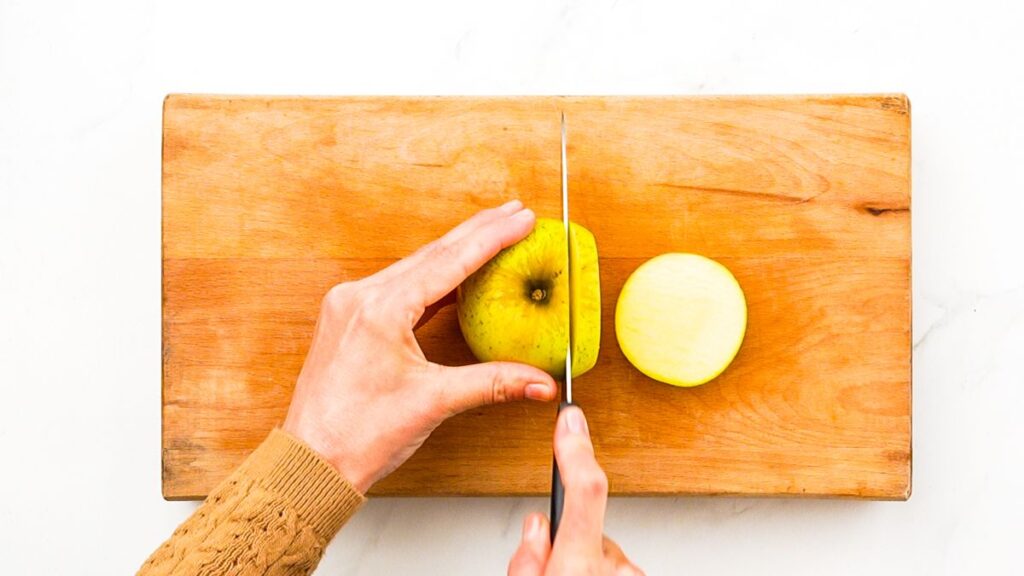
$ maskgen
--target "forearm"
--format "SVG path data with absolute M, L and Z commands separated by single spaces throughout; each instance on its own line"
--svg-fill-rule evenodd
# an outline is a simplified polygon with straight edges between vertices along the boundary
M 210 494 L 206 500 L 143 565 L 138 574 L 144 576 L 207 574 L 258 575 L 306 575 L 316 567 L 328 542 L 365 500 L 342 476 L 314 451 L 286 433 L 275 430 L 251 456 Z

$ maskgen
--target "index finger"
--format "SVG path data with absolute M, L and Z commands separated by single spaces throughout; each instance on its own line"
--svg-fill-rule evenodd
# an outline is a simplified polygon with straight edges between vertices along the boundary
M 423 308 L 442 298 L 503 249 L 526 237 L 533 229 L 536 219 L 532 210 L 524 208 L 511 214 L 506 214 L 486 222 L 448 242 L 436 242 L 411 264 L 398 280 L 409 286 L 407 293 L 412 305 Z
M 442 244 L 450 244 L 463 237 L 477 228 L 489 222 L 505 216 L 511 215 L 521 210 L 524 205 L 518 200 L 513 200 L 499 206 L 481 210 L 466 220 L 460 223 L 439 238 L 425 245 L 414 253 L 394 263 L 377 274 L 383 279 L 392 279 L 399 277 L 411 268 L 415 267 L 421 263 L 425 256 Z

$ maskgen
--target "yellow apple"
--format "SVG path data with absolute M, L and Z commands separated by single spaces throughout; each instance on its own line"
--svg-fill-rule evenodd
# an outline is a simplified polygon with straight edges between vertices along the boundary
M 534 365 L 557 378 L 564 377 L 566 351 L 571 341 L 573 354 L 572 373 L 577 376 L 591 369 L 596 362 L 600 343 L 600 291 L 597 249 L 594 237 L 586 228 L 570 223 L 568 246 L 572 253 L 573 271 L 567 275 L 567 242 L 563 223 L 558 220 L 539 218 L 532 233 L 518 243 L 505 249 L 462 283 L 457 292 L 457 307 L 460 330 L 471 350 L 479 361 L 513 361 Z M 570 307 L 573 319 L 571 335 L 569 331 Z
M 615 329 L 619 345 L 627 359 L 640 371 L 653 379 L 677 386 L 690 387 L 708 382 L 723 372 L 736 356 L 745 334 L 747 310 L 743 292 L 733 275 L 721 264 L 705 257 L 693 254 L 671 253 L 652 258 L 636 269 L 623 286 L 616 308 Z

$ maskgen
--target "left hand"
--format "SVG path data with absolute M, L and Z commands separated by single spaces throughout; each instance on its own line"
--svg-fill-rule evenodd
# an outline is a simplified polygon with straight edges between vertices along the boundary
M 549 374 L 531 366 L 506 362 L 492 362 L 459 367 L 446 367 L 427 361 L 412 332 L 429 307 L 453 291 L 464 279 L 506 247 L 525 237 L 535 225 L 535 214 L 516 200 L 497 208 L 482 211 L 416 253 L 367 278 L 334 286 L 324 298 L 310 349 L 300 374 L 283 428 L 321 454 L 362 493 L 409 458 L 439 424 L 452 415 L 482 405 L 526 398 L 545 401 L 555 398 L 558 388 Z

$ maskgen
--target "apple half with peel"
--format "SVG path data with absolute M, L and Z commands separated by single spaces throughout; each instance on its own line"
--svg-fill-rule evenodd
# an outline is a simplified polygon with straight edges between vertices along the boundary
M 676 386 L 689 387 L 706 383 L 721 374 L 736 356 L 745 335 L 747 315 L 745 297 L 737 281 L 727 268 L 715 261 L 696 254 L 671 253 L 658 256 L 644 263 L 633 272 L 624 285 L 616 306 L 615 330 L 619 345 L 627 359 L 640 371 L 653 379 Z
M 597 247 L 593 234 L 582 226 L 570 222 L 568 247 L 571 252 L 572 272 L 568 274 L 567 242 L 563 222 L 539 217 L 534 229 L 526 238 L 502 251 L 463 282 L 457 290 L 457 310 L 460 329 L 473 354 L 480 361 L 513 361 L 533 365 L 557 378 L 564 377 L 566 352 L 571 342 L 573 376 L 582 375 L 596 364 L 600 344 L 601 306 Z M 569 319 L 570 312 L 572 316 L 571 333 Z

